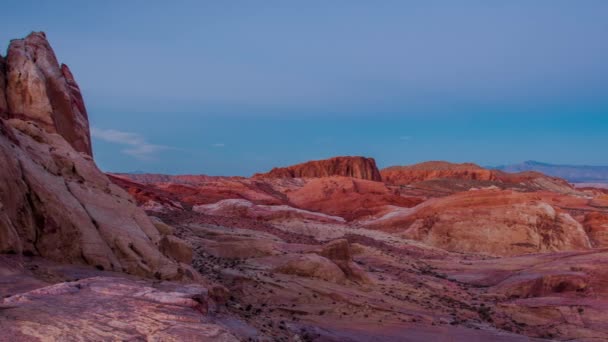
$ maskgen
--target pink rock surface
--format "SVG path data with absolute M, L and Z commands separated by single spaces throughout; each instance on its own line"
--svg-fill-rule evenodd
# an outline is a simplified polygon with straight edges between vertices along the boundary
M 421 202 L 419 198 L 401 196 L 393 192 L 382 183 L 346 177 L 325 177 L 323 178 L 313 179 L 297 190 L 291 191 L 286 194 L 290 202 L 296 206 L 308 210 L 322 212 L 329 215 L 340 216 L 349 221 L 364 216 L 375 214 L 384 209 L 385 205 L 392 205 L 406 207 L 411 207 Z
M 415 208 L 405 211 L 396 209 L 379 218 L 364 222 L 367 226 L 393 231 L 401 237 L 422 241 L 430 245 L 457 252 L 466 252 L 483 253 L 491 255 L 512 255 L 548 251 L 592 249 L 591 242 L 581 224 L 566 213 L 556 209 L 536 194 L 494 190 L 479 190 L 460 193 L 427 201 Z
M 59 283 L 8 297 L 0 301 L 0 307 L 3 313 L 0 323 L 2 334 L 1 340 L 44 341 L 75 340 L 140 340 L 163 341 L 239 341 L 236 337 L 224 328 L 210 321 L 206 316 L 210 300 L 206 287 L 192 285 L 166 284 L 160 289 L 147 282 L 115 277 L 94 277 L 76 281 Z

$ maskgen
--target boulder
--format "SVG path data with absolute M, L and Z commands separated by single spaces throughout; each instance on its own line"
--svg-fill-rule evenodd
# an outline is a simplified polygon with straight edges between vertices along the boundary
M 162 236 L 173 235 L 174 231 L 173 227 L 170 226 L 164 222 L 159 218 L 154 216 L 150 216 L 150 218 L 152 222 L 158 231 Z
M 342 270 L 334 263 L 328 259 L 316 254 L 308 253 L 306 254 L 285 256 L 286 261 L 281 265 L 275 269 L 276 272 L 295 275 L 303 277 L 316 278 L 336 283 L 344 283 L 346 276 Z
M 363 284 L 369 284 L 373 282 L 366 272 L 353 262 L 351 250 L 348 240 L 344 239 L 337 239 L 327 243 L 320 248 L 317 253 L 335 263 L 344 273 L 348 279 Z
M 192 249 L 185 241 L 178 238 L 172 235 L 166 235 L 161 238 L 160 244 L 160 249 L 163 254 L 175 260 L 189 265 L 192 261 L 193 253 Z

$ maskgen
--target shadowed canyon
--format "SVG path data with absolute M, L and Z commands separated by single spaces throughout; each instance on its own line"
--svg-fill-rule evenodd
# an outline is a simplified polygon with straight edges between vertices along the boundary
M 508 172 L 467 163 L 459 164 L 437 161 L 379 169 L 372 157 L 342 156 L 276 168 L 247 177 L 105 173 L 96 166 L 92 150 L 88 115 L 81 91 L 68 66 L 59 63 L 44 33 L 39 32 L 11 41 L 6 56 L 0 56 L 0 341 L 541 341 L 608 341 L 608 190 L 591 186 L 577 188 L 566 180 L 534 171 Z

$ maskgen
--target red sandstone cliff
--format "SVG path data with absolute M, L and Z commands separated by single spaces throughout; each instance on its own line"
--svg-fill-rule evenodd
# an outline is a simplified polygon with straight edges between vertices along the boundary
M 356 156 L 346 156 L 342 157 L 336 157 L 323 160 L 311 161 L 287 167 L 277 168 L 273 168 L 269 173 L 257 174 L 253 178 L 314 178 L 334 176 L 341 176 L 350 177 L 374 181 L 381 181 L 382 179 L 379 171 L 373 158 L 368 158 Z
M 458 164 L 440 161 L 430 161 L 428 162 L 406 166 L 394 166 L 381 170 L 382 179 L 388 184 L 397 185 L 403 185 L 438 178 L 451 178 L 477 180 L 496 180 L 496 176 L 494 172 L 483 168 L 473 163 L 466 163 Z

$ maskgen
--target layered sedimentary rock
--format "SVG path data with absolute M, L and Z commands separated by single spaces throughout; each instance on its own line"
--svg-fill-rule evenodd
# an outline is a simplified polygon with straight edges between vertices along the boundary
M 287 193 L 289 201 L 298 207 L 308 210 L 322 212 L 329 215 L 340 216 L 349 221 L 360 217 L 376 214 L 386 206 L 391 205 L 405 207 L 411 207 L 420 203 L 421 199 L 417 198 L 400 196 L 394 193 L 382 183 L 345 177 L 325 177 L 312 180 L 300 188 Z
M 466 192 L 427 201 L 415 208 L 394 210 L 377 219 L 368 220 L 362 223 L 371 227 L 392 231 L 405 238 L 422 241 L 426 244 L 457 252 L 472 252 L 504 256 L 540 252 L 548 252 L 568 250 L 583 250 L 592 248 L 592 244 L 582 225 L 566 213 L 555 208 L 535 194 L 493 190 L 479 190 Z
M 584 223 L 583 224 L 591 240 L 594 247 L 598 247 L 603 248 L 608 247 L 608 212 L 590 212 L 585 215 Z
M 447 162 L 435 161 L 432 161 L 408 166 L 394 166 L 381 170 L 382 179 L 388 184 L 401 185 L 414 183 L 437 178 L 451 178 L 477 180 L 496 180 L 496 175 L 490 170 L 485 169 L 475 164 L 471 163 L 456 164 Z
M 388 185 L 402 186 L 407 185 L 412 185 L 417 188 L 435 190 L 447 193 L 452 193 L 473 188 L 495 186 L 504 189 L 515 189 L 519 191 L 529 191 L 546 190 L 559 193 L 574 194 L 578 192 L 566 181 L 562 179 L 548 176 L 538 172 L 530 171 L 515 173 L 509 173 L 497 170 L 486 169 L 472 163 L 466 163 L 458 164 L 440 161 L 431 161 L 407 166 L 393 166 L 380 171 L 383 181 Z
M 217 177 L 201 175 L 197 176 L 179 176 L 144 174 L 131 175 L 125 174 L 110 174 L 110 179 L 133 195 L 138 202 L 148 208 L 152 208 L 154 206 L 168 208 L 177 206 L 177 201 L 187 206 L 194 205 L 210 204 L 227 199 L 245 199 L 257 204 L 284 204 L 286 199 L 282 192 L 275 190 L 275 184 L 280 188 L 284 188 L 283 183 L 302 183 L 294 179 L 271 179 L 263 180 L 238 177 Z M 167 201 L 174 204 L 167 205 Z
M 142 279 L 114 272 L 100 271 L 87 267 L 54 263 L 40 258 L 23 258 L 12 256 L 0 255 L 0 312 L 0 341 L 142 341 L 237 341 L 239 340 L 219 325 L 212 323 L 210 317 L 218 307 L 218 301 L 222 301 L 217 288 L 200 284 Z
M 12 40 L 8 49 L 5 72 L 0 78 L 0 88 L 6 78 L 4 89 L 8 117 L 18 118 L 36 123 L 47 131 L 60 134 L 78 151 L 91 155 L 91 144 L 87 113 L 80 90 L 69 69 L 64 63 L 60 65 L 43 32 L 33 32 L 24 39 Z M 0 110 L 3 106 L 2 99 L 0 101 Z
M 345 221 L 342 217 L 332 216 L 316 212 L 308 211 L 285 205 L 258 205 L 243 199 L 226 199 L 212 204 L 193 206 L 193 211 L 210 215 L 232 217 L 249 218 L 268 221 L 277 220 L 312 220 L 321 222 L 340 223 Z
M 341 176 L 357 178 L 374 181 L 382 181 L 380 173 L 373 158 L 357 157 L 336 157 L 324 160 L 311 161 L 287 167 L 275 168 L 269 172 L 264 174 L 257 174 L 253 176 L 256 178 L 313 178 L 333 176 Z
M 123 190 L 111 182 L 96 166 L 90 155 L 89 128 L 80 92 L 67 67 L 60 67 L 43 33 L 33 33 L 25 39 L 12 41 L 8 52 L 6 96 L 8 103 L 8 112 L 0 122 L 0 228 L 0 253 L 22 253 L 28 255 L 38 255 L 61 262 L 90 264 L 102 269 L 161 278 L 178 278 L 187 273 L 194 276 L 188 267 L 162 254 L 159 248 L 162 237 L 143 210 L 137 207 L 131 197 Z

